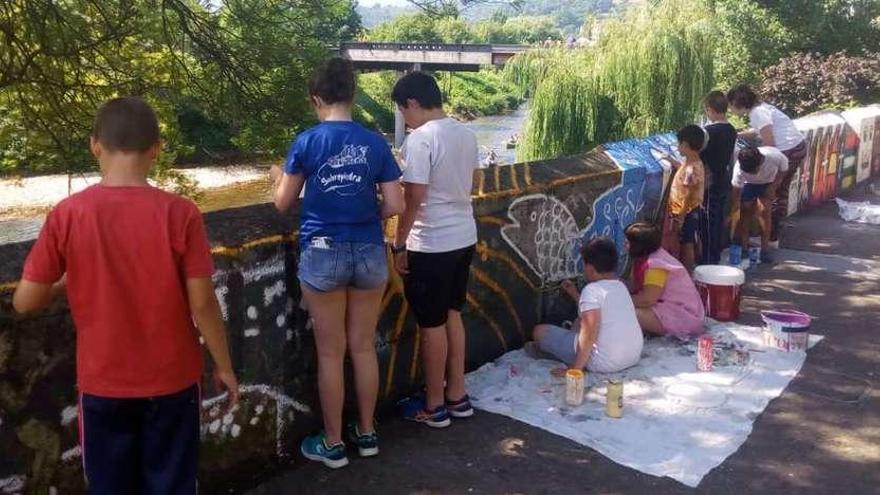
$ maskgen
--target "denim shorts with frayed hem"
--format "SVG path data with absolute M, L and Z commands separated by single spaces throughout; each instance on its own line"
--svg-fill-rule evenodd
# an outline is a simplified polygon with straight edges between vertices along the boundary
M 336 242 L 326 238 L 323 242 L 312 242 L 302 247 L 298 268 L 298 278 L 308 288 L 317 292 L 329 292 L 348 287 L 363 290 L 370 290 L 384 286 L 388 279 L 388 268 L 385 245 L 381 244 L 354 242 Z

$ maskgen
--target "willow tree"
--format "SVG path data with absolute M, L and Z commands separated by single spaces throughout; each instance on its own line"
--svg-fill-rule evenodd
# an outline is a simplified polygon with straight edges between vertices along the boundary
M 701 99 L 712 87 L 712 61 L 711 14 L 702 2 L 682 0 L 663 0 L 632 11 L 622 19 L 608 24 L 598 45 L 587 52 L 556 51 L 541 65 L 532 60 L 519 63 L 526 65 L 519 76 L 525 84 L 536 74 L 526 69 L 536 67 L 550 67 L 537 82 L 523 146 L 519 158 L 527 160 L 546 158 L 583 151 L 602 142 L 675 129 L 694 120 L 699 112 Z
M 540 159 L 577 153 L 616 136 L 620 130 L 615 128 L 620 122 L 614 103 L 600 88 L 594 73 L 595 60 L 590 57 L 580 56 L 581 71 L 573 71 L 565 65 L 556 65 L 547 69 L 547 74 L 533 96 L 529 117 L 526 127 L 524 140 L 518 152 L 521 159 Z
M 600 90 L 612 97 L 623 120 L 624 137 L 645 135 L 653 132 L 671 130 L 693 121 L 699 112 L 703 96 L 713 87 L 713 47 L 711 14 L 702 2 L 690 0 L 663 0 L 655 5 L 636 9 L 623 19 L 609 24 L 600 42 L 595 73 L 599 81 Z
M 504 79 L 519 88 L 523 96 L 532 97 L 543 79 L 554 66 L 565 60 L 560 56 L 563 52 L 557 49 L 536 49 L 524 52 L 515 56 L 506 63 L 503 71 Z

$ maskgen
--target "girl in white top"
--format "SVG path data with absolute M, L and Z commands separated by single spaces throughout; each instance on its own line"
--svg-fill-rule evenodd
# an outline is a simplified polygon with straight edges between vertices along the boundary
M 804 137 L 797 129 L 793 120 L 773 105 L 762 102 L 758 94 L 747 85 L 742 85 L 731 90 L 727 96 L 732 112 L 741 116 L 748 116 L 751 128 L 739 133 L 740 137 L 759 137 L 763 146 L 778 148 L 788 159 L 789 167 L 773 197 L 768 198 L 772 203 L 770 242 L 771 247 L 778 247 L 781 220 L 787 216 L 789 209 L 788 205 L 790 185 L 794 177 L 799 174 L 800 168 L 806 156 L 807 148 Z

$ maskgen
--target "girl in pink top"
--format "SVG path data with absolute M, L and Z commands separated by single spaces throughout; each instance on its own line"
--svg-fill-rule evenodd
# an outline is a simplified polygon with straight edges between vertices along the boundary
M 701 299 L 693 282 L 684 266 L 674 257 L 661 247 L 662 233 L 658 227 L 643 221 L 630 225 L 625 231 L 627 248 L 634 262 L 632 270 L 631 283 L 632 296 L 638 320 L 643 332 L 650 335 L 669 335 L 687 339 L 703 333 L 705 312 Z

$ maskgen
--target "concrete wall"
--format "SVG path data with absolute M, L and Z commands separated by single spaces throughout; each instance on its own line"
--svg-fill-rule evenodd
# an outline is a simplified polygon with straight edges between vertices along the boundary
M 480 238 L 464 317 L 467 325 L 467 369 L 473 369 L 523 344 L 535 322 L 567 319 L 576 311 L 572 303 L 559 295 L 558 282 L 581 273 L 577 250 L 583 240 L 600 235 L 614 237 L 622 251 L 624 228 L 636 218 L 656 219 L 662 210 L 661 195 L 671 171 L 658 157 L 674 150 L 674 136 L 667 134 L 609 144 L 581 156 L 484 170 L 475 185 L 474 198 Z M 204 401 L 202 484 L 208 494 L 229 483 L 244 482 L 293 459 L 301 435 L 318 425 L 314 343 L 307 315 L 301 308 L 296 278 L 295 217 L 278 215 L 268 204 L 211 213 L 205 216 L 217 267 L 214 280 L 227 324 L 235 367 L 242 383 L 243 399 L 240 408 L 228 415 L 208 390 Z M 14 316 L 8 301 L 30 243 L 0 245 L 0 493 L 77 493 L 83 490 L 77 434 L 77 415 L 74 382 L 74 329 L 63 301 L 41 315 L 25 318 Z M 828 116 L 799 122 L 809 135 L 812 156 L 797 183 L 800 209 L 816 204 L 880 171 L 879 110 L 875 108 L 844 115 L 845 119 Z M 418 333 L 403 296 L 401 280 L 394 274 L 385 295 L 377 343 L 381 366 L 381 400 L 386 409 L 419 384 Z

